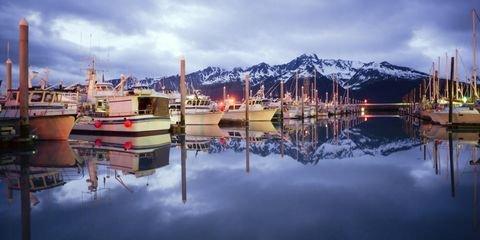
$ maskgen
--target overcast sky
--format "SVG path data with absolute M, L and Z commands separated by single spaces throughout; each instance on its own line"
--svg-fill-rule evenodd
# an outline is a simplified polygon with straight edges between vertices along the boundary
M 471 56 L 472 31 L 471 8 L 480 9 L 480 0 L 337 0 L 333 1 L 303 0 L 288 1 L 274 0 L 240 1 L 219 0 L 193 1 L 146 0 L 142 1 L 114 0 L 55 1 L 51 0 L 2 0 L 0 8 L 0 44 L 5 47 L 8 40 L 11 46 L 10 57 L 17 64 L 18 22 L 24 16 L 30 24 L 30 64 L 33 69 L 49 67 L 51 81 L 83 82 L 85 69 L 92 55 L 96 56 L 99 69 L 104 70 L 106 79 L 117 77 L 122 73 L 133 74 L 139 78 L 177 74 L 179 57 L 183 55 L 187 58 L 187 71 L 192 72 L 208 66 L 217 66 L 226 68 L 243 67 L 263 62 L 274 65 L 287 62 L 303 53 L 315 53 L 321 58 L 328 58 L 367 61 L 386 61 L 428 72 L 432 61 L 441 55 L 444 66 L 445 53 L 453 54 L 455 48 L 459 48 L 462 59 L 461 71 L 466 71 L 472 67 Z M 2 66 L 0 79 L 4 78 L 4 70 Z M 0 55 L 6 59 L 6 49 Z

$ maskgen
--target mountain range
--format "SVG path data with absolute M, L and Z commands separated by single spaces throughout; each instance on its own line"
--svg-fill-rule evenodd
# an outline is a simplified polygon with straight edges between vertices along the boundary
M 284 154 L 303 164 L 316 164 L 322 160 L 336 159 L 355 158 L 366 156 L 378 157 L 383 156 L 387 156 L 394 153 L 411 149 L 421 145 L 420 139 L 410 137 L 402 126 L 404 120 L 400 118 L 373 118 L 346 129 L 341 130 L 337 136 L 333 136 L 333 126 L 329 125 L 329 131 L 320 124 L 314 129 L 316 140 L 312 136 L 312 129 L 306 126 L 307 131 L 286 131 L 286 140 L 283 141 Z M 272 154 L 277 155 L 281 154 L 281 138 L 266 138 L 265 140 L 250 143 L 250 153 L 264 157 Z M 209 153 L 220 153 L 227 150 L 232 150 L 235 152 L 244 152 L 246 148 L 245 139 L 232 139 L 226 143 L 214 138 L 209 143 Z
M 264 85 L 268 95 L 279 96 L 279 84 L 282 79 L 285 83 L 286 91 L 294 92 L 297 75 L 299 86 L 304 85 L 306 92 L 310 92 L 312 81 L 316 79 L 320 98 L 325 99 L 325 92 L 331 92 L 333 80 L 338 79 L 341 94 L 345 93 L 345 89 L 350 89 L 350 96 L 359 99 L 366 99 L 376 102 L 396 102 L 411 89 L 417 86 L 424 78 L 428 77 L 427 74 L 410 68 L 394 65 L 387 62 L 365 62 L 336 59 L 321 59 L 315 54 L 304 54 L 284 64 L 272 65 L 263 62 L 246 68 L 237 67 L 230 70 L 217 67 L 210 67 L 190 73 L 186 76 L 188 87 L 202 90 L 205 94 L 209 95 L 214 99 L 222 98 L 224 85 L 226 87 L 228 94 L 241 98 L 243 94 L 243 83 L 246 75 L 250 75 L 252 92 L 257 90 Z M 163 88 L 172 89 L 178 89 L 179 75 L 156 78 L 148 78 L 141 80 L 132 78 L 127 81 L 127 88 L 137 85 L 152 87 L 158 90 Z M 111 79 L 112 84 L 118 83 L 119 79 Z

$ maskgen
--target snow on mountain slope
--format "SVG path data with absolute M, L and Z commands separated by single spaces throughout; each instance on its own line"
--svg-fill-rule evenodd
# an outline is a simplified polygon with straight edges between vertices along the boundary
M 331 80 L 337 78 L 343 88 L 347 88 L 360 89 L 361 85 L 370 81 L 376 81 L 386 79 L 417 80 L 427 76 L 426 74 L 407 67 L 398 66 L 385 62 L 378 63 L 374 62 L 364 63 L 359 61 L 355 61 L 336 59 L 321 59 L 315 54 L 304 54 L 287 63 L 273 66 L 263 62 L 246 68 L 239 67 L 228 70 L 217 67 L 210 67 L 194 72 L 187 74 L 187 81 L 194 85 L 212 85 L 243 81 L 245 75 L 249 75 L 253 86 L 260 84 L 267 80 L 277 81 L 282 80 L 287 81 L 294 78 L 297 73 L 299 78 L 306 77 L 311 77 L 316 73 L 318 77 L 324 77 Z M 155 79 L 157 80 L 144 82 L 153 86 L 160 80 L 173 82 L 178 79 L 178 75 Z M 134 84 L 128 83 L 129 86 Z

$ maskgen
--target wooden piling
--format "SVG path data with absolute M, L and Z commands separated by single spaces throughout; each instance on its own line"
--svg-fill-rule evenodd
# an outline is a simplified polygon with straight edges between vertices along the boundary
M 280 120 L 283 121 L 284 117 L 284 102 L 283 104 L 284 100 L 284 80 L 281 80 L 280 83 Z
M 185 128 L 185 124 L 186 104 L 186 78 L 185 74 L 186 70 L 185 58 L 182 56 L 180 60 L 180 87 L 181 103 L 181 107 L 180 126 L 183 128 Z
M 453 93 L 452 89 L 453 83 L 451 84 L 449 84 L 449 90 L 448 88 L 449 96 L 449 124 L 452 124 L 452 120 L 453 120 L 452 116 L 453 110 Z M 453 79 L 454 77 L 454 64 L 455 60 L 453 56 L 451 59 L 451 64 L 450 79 Z
M 247 73 L 247 75 L 245 75 L 245 123 L 247 127 L 249 124 L 249 105 L 250 103 L 249 98 L 250 98 L 249 94 L 250 90 L 249 85 L 250 77 Z
M 302 123 L 304 118 L 305 117 L 304 114 L 304 87 L 302 84 L 301 91 L 301 113 Z
M 20 138 L 25 139 L 29 139 L 30 134 L 29 130 L 28 101 L 29 96 L 28 87 L 28 71 L 29 59 L 28 40 L 29 29 L 28 22 L 23 18 L 19 23 L 19 93 L 20 115 Z

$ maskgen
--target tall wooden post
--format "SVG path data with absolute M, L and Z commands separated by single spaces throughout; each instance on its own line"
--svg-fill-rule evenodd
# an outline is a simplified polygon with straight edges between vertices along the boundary
M 185 58 L 183 57 L 181 57 L 180 64 L 180 84 L 181 104 L 181 112 L 180 123 L 181 127 L 185 127 L 185 122 L 186 106 L 186 80 L 185 71 L 186 73 Z
M 281 80 L 280 83 L 280 118 L 282 122 L 284 118 L 284 80 Z
M 19 23 L 19 93 L 20 115 L 20 137 L 24 139 L 29 138 L 29 130 L 28 101 L 29 94 L 28 89 L 28 78 L 29 52 L 28 45 L 29 37 L 28 39 L 29 31 L 29 26 L 27 21 L 23 18 Z
M 302 84 L 301 91 L 301 115 L 302 121 L 303 123 L 304 115 L 304 87 Z
M 472 26 L 473 32 L 472 39 L 473 59 L 472 78 L 471 83 L 471 87 L 472 91 L 471 94 L 474 100 L 476 100 L 478 96 L 477 93 L 477 35 L 476 28 L 477 16 L 475 9 L 472 9 Z
M 449 118 L 449 124 L 452 124 L 453 99 L 453 95 L 452 86 L 454 84 L 449 84 Z M 450 79 L 453 79 L 454 75 L 454 64 L 455 60 L 452 56 L 451 60 L 451 64 Z
M 249 107 L 250 103 L 249 98 L 250 98 L 249 93 L 250 91 L 249 86 L 250 76 L 247 74 L 245 77 L 245 123 L 248 127 L 249 123 Z

